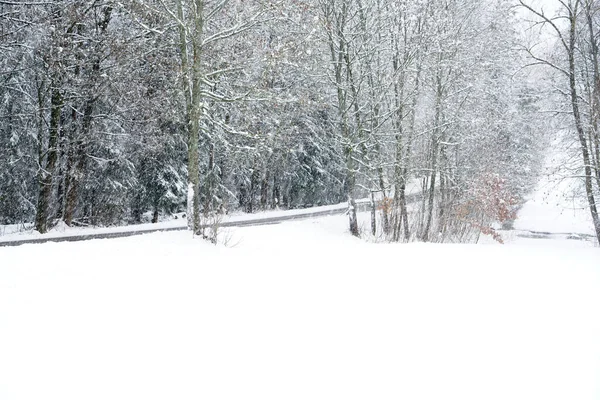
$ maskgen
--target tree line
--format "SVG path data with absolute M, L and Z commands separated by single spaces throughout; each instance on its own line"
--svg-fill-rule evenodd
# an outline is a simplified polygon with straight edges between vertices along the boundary
M 359 236 L 356 199 L 372 198 L 372 230 L 394 241 L 474 241 L 481 233 L 496 236 L 494 222 L 510 222 L 524 195 L 532 189 L 541 160 L 547 118 L 539 112 L 548 100 L 548 88 L 527 67 L 535 51 L 523 51 L 517 3 L 499 0 L 311 0 L 223 0 L 35 1 L 0 1 L 0 224 L 31 222 L 42 234 L 61 221 L 68 225 L 106 225 L 154 221 L 177 212 L 186 212 L 190 229 L 201 236 L 204 219 L 231 210 L 253 211 L 348 202 L 349 230 Z M 581 2 L 574 31 L 576 50 L 573 57 L 577 101 L 595 111 L 597 52 L 596 17 L 591 10 L 588 22 Z M 595 112 L 580 110 L 583 142 L 588 147 L 590 192 L 598 196 L 598 139 Z M 570 49 L 569 30 L 556 26 Z M 556 52 L 556 68 L 571 59 Z

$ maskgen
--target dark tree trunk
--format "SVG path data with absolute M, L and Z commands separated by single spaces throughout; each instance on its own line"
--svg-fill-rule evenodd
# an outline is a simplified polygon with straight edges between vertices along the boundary
M 426 213 L 425 225 L 420 238 L 424 241 L 428 241 L 434 212 L 436 175 L 437 175 L 438 167 L 439 147 L 442 134 L 442 97 L 444 93 L 443 90 L 441 72 L 441 65 L 438 64 L 438 67 L 436 77 L 436 94 L 435 117 L 434 121 L 435 125 L 434 134 L 431 141 L 431 176 L 429 184 L 428 197 L 428 201 Z
M 260 185 L 260 180 L 259 176 L 260 176 L 259 170 L 255 163 L 254 168 L 253 166 L 250 181 L 250 186 L 248 200 L 248 212 L 252 214 L 255 210 L 255 203 Z
M 265 173 L 264 177 L 261 183 L 261 201 L 260 199 L 262 209 L 265 210 L 268 208 L 268 200 L 269 186 L 270 174 L 268 168 Z
M 53 87 L 51 99 L 51 111 L 49 129 L 49 137 L 48 146 L 44 164 L 42 156 L 40 159 L 39 188 L 36 218 L 36 230 L 41 233 L 46 233 L 48 229 L 48 221 L 52 192 L 52 185 L 58 157 L 58 147 L 60 123 L 60 118 L 62 106 L 62 100 L 60 92 L 57 87 Z M 40 140 L 39 146 L 44 146 Z M 56 85 L 55 81 L 52 86 Z
M 76 124 L 77 114 L 73 111 L 74 132 L 73 143 L 74 149 L 70 152 L 71 156 L 68 161 L 67 178 L 65 186 L 66 194 L 64 216 L 64 222 L 71 227 L 79 201 L 79 197 L 81 184 L 87 173 L 87 143 L 91 135 L 93 115 L 94 107 L 98 97 L 97 91 L 97 83 L 101 72 L 100 65 L 101 55 L 99 50 L 96 50 L 91 66 L 91 75 L 88 77 L 89 85 L 83 109 L 83 116 L 80 129 L 77 133 L 78 124 Z M 107 6 L 102 9 L 103 17 L 97 24 L 100 35 L 104 35 L 111 19 L 112 7 Z
M 579 102 L 577 90 L 575 61 L 576 43 L 576 14 L 571 10 L 569 10 L 570 30 L 568 54 L 569 62 L 569 78 L 571 101 L 576 128 L 581 148 L 582 156 L 584 164 L 585 182 L 585 186 L 588 203 L 593 222 L 598 243 L 600 244 L 600 217 L 598 213 L 597 207 L 593 191 L 593 174 L 589 150 L 579 106 Z
M 69 167 L 66 187 L 66 194 L 64 216 L 64 221 L 68 226 L 72 226 L 73 221 L 78 203 L 80 186 L 87 169 L 87 153 L 86 146 L 83 140 L 79 139 L 74 145 L 75 147 L 68 162 Z
M 159 199 L 156 199 L 155 197 L 154 206 L 153 204 L 154 208 L 153 214 L 152 221 L 153 224 L 158 222 L 159 214 Z
M 57 203 L 55 217 L 57 221 L 63 219 L 64 213 L 65 188 L 64 183 L 65 179 L 64 178 L 65 172 L 63 167 L 61 166 L 58 171 L 58 178 L 57 199 Z
M 593 72 L 593 85 L 592 92 L 591 111 L 592 129 L 590 133 L 590 141 L 591 153 L 594 159 L 594 163 L 596 183 L 600 189 L 600 134 L 599 130 L 600 110 L 600 76 L 599 53 L 597 33 L 594 29 L 594 24 L 593 17 L 594 11 L 592 7 L 593 2 L 588 2 L 586 12 L 587 22 L 590 39 L 590 51 L 592 56 Z
M 376 235 L 377 233 L 376 212 L 376 204 L 373 191 L 372 193 L 371 191 L 371 198 L 370 196 L 371 206 L 371 231 L 372 235 Z
M 204 208 L 203 212 L 205 217 L 209 217 L 208 216 L 210 212 L 216 209 L 214 202 L 214 197 L 216 184 L 215 165 L 215 151 L 214 146 L 211 145 L 209 155 L 208 169 L 204 183 L 203 191 L 205 196 L 204 201 Z
M 281 202 L 281 196 L 280 181 L 278 177 L 278 176 L 277 172 L 274 176 L 273 181 L 272 203 L 272 208 L 278 208 Z

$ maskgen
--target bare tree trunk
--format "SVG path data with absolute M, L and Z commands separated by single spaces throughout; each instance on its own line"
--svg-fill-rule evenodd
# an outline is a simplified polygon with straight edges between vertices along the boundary
M 357 214 L 354 190 L 356 185 L 356 174 L 354 170 L 353 151 L 351 144 L 347 144 L 344 151 L 346 162 L 346 169 L 345 192 L 347 196 L 348 202 L 349 229 L 351 234 L 354 236 L 360 236 L 358 226 Z
M 438 232 L 442 238 L 445 230 L 445 217 L 446 209 L 449 205 L 448 180 L 446 174 L 447 159 L 446 156 L 446 146 L 441 143 L 439 153 L 439 191 L 440 197 L 438 215 Z M 446 137 L 442 137 L 441 141 L 444 142 L 445 138 Z
M 75 134 L 75 144 L 70 144 L 76 147 L 72 153 L 73 159 L 68 161 L 71 167 L 67 170 L 68 180 L 68 185 L 66 189 L 65 207 L 63 219 L 68 226 L 71 226 L 79 200 L 79 196 L 81 183 L 87 172 L 87 144 L 88 140 L 91 136 L 92 130 L 93 112 L 98 96 L 95 92 L 98 80 L 101 73 L 100 65 L 102 57 L 98 50 L 94 57 L 91 67 L 91 74 L 89 78 L 89 90 L 85 104 L 83 113 L 83 117 L 80 131 Z M 103 18 L 97 22 L 97 28 L 101 35 L 105 34 L 111 19 L 112 11 L 112 7 L 108 6 L 103 8 Z M 76 120 L 76 114 L 74 110 L 72 119 Z
M 86 152 L 84 142 L 79 142 L 73 146 L 75 146 L 74 154 L 72 154 L 72 158 L 69 162 L 68 181 L 68 187 L 66 188 L 65 205 L 63 219 L 68 226 L 72 226 L 72 221 L 73 221 L 78 201 L 78 196 L 80 184 L 86 162 Z
M 431 154 L 430 152 L 431 161 L 430 165 L 431 169 L 431 175 L 428 192 L 428 202 L 426 214 L 425 225 L 420 238 L 424 241 L 429 241 L 429 233 L 431 228 L 434 210 L 436 177 L 438 170 L 438 164 L 439 142 L 441 136 L 442 126 L 441 128 L 442 118 L 442 101 L 443 89 L 441 79 L 441 67 L 439 64 L 436 79 L 436 84 L 437 88 L 436 93 L 436 100 L 434 125 L 434 134 L 431 140 Z
M 348 204 L 349 218 L 349 227 L 350 233 L 354 236 L 359 237 L 360 233 L 358 227 L 358 223 L 356 209 L 356 202 L 353 197 L 354 196 L 349 196 Z
M 155 196 L 153 204 L 154 210 L 153 212 L 152 223 L 157 223 L 159 218 L 159 203 L 160 205 L 159 198 L 160 200 L 159 196 Z
M 570 22 L 568 54 L 569 64 L 569 78 L 571 101 L 576 128 L 581 148 L 582 156 L 584 164 L 585 186 L 587 198 L 598 242 L 600 245 L 600 220 L 593 192 L 592 169 L 588 145 L 579 108 L 579 102 L 577 90 L 575 62 L 576 42 L 576 35 L 577 9 L 568 8 Z
M 207 174 L 203 184 L 204 197 L 204 207 L 203 212 L 205 219 L 209 214 L 210 212 L 216 209 L 214 202 L 214 196 L 216 183 L 215 168 L 215 150 L 214 145 L 210 145 Z
M 60 124 L 60 116 L 62 108 L 62 97 L 57 86 L 58 82 L 55 78 L 52 82 L 51 109 L 49 128 L 49 137 L 48 146 L 44 163 L 43 151 L 40 152 L 40 169 L 38 178 L 39 182 L 39 189 L 35 224 L 37 232 L 46 233 L 48 229 L 48 223 L 49 211 L 51 200 L 53 179 L 54 177 L 58 155 L 58 147 Z M 39 143 L 40 149 L 44 144 L 40 137 Z M 42 108 L 42 103 L 38 105 Z
M 400 51 L 398 42 L 394 42 L 395 52 L 392 62 L 394 72 L 400 72 L 397 79 L 394 83 L 394 97 L 395 117 L 393 124 L 395 131 L 395 147 L 394 170 L 394 208 L 393 241 L 399 241 L 401 232 L 402 222 L 407 220 L 405 192 L 406 185 L 403 172 L 404 167 L 403 130 L 404 108 L 404 99 L 405 75 L 404 68 L 406 67 L 407 57 L 406 52 L 402 65 L 400 65 L 399 53 Z
M 403 147 L 402 138 L 403 134 L 402 123 L 403 105 L 402 107 L 400 96 L 402 96 L 403 90 L 398 91 L 397 84 L 396 87 L 396 105 L 398 116 L 394 125 L 396 129 L 394 171 L 394 211 L 393 234 L 393 241 L 399 241 L 400 237 L 402 222 L 407 220 L 406 203 L 405 193 L 406 185 L 403 172 Z
M 375 61 L 371 61 L 368 56 L 366 61 L 367 79 L 369 87 L 370 107 L 370 134 L 374 141 L 374 148 L 377 161 L 377 165 L 375 169 L 376 175 L 377 183 L 382 194 L 384 201 L 387 200 L 387 188 L 381 158 L 382 151 L 380 142 L 375 136 L 380 128 L 380 107 L 379 92 L 382 88 L 380 82 L 376 82 L 376 76 L 380 77 L 381 67 L 380 49 L 373 49 Z M 359 11 L 362 33 L 366 41 L 370 33 L 367 26 L 367 10 L 364 9 L 362 1 L 358 1 Z M 377 42 L 381 42 L 382 38 L 381 13 L 382 13 L 380 0 L 378 0 L 376 5 L 377 15 L 376 19 L 377 23 L 376 31 L 377 37 Z M 388 235 L 390 231 L 389 209 L 386 204 L 381 209 L 383 224 L 383 232 Z M 374 235 L 376 230 L 376 218 L 372 222 L 372 230 Z M 372 210 L 376 210 L 376 204 L 372 192 Z
M 179 38 L 183 76 L 183 89 L 186 106 L 186 125 L 188 137 L 188 202 L 187 206 L 188 222 L 188 227 L 196 235 L 201 235 L 200 212 L 199 153 L 200 121 L 203 107 L 201 92 L 201 64 L 204 2 L 200 0 L 195 0 L 193 15 L 193 31 L 189 39 L 192 44 L 192 58 L 190 67 L 190 56 L 188 52 L 188 39 L 187 28 L 184 24 L 185 18 L 183 10 L 182 0 L 177 0 L 177 10 Z
M 279 175 L 277 171 L 274 174 L 273 181 L 272 202 L 271 207 L 274 209 L 278 207 L 281 201 L 281 192 Z
M 374 237 L 377 233 L 376 212 L 376 204 L 374 196 L 374 192 L 371 192 L 370 198 L 371 214 L 371 232 Z
M 57 174 L 58 184 L 56 197 L 57 205 L 56 204 L 55 219 L 58 220 L 62 220 L 64 216 L 65 194 L 65 183 L 67 172 L 64 163 L 59 163 Z M 64 160 L 66 156 L 64 149 L 64 140 L 63 135 L 61 128 L 61 138 L 59 141 L 63 143 L 63 145 L 59 144 L 60 151 L 59 152 L 58 160 Z
M 588 0 L 586 6 L 586 14 L 590 40 L 590 49 L 592 57 L 593 73 L 591 108 L 591 113 L 590 113 L 592 129 L 590 133 L 590 145 L 592 149 L 591 153 L 594 159 L 593 165 L 595 170 L 596 184 L 600 189 L 600 134 L 599 130 L 600 110 L 600 78 L 599 51 L 597 35 L 594 29 L 593 16 L 594 11 L 592 8 L 595 2 Z
M 419 58 L 419 54 L 417 54 L 417 62 L 415 78 L 414 91 L 411 108 L 409 127 L 406 148 L 406 153 L 404 159 L 404 167 L 402 172 L 404 185 L 408 181 L 409 175 L 409 168 L 411 160 L 412 149 L 415 127 L 416 111 L 420 85 L 421 63 Z M 408 221 L 408 217 L 404 221 L 404 236 L 407 242 L 410 238 L 410 231 Z M 406 209 L 403 212 L 407 215 Z M 405 207 L 406 207 L 406 201 L 404 201 Z
M 357 222 L 355 195 L 354 193 L 356 184 L 356 173 L 354 165 L 354 144 L 349 125 L 348 118 L 347 95 L 346 83 L 343 78 L 344 64 L 348 65 L 347 52 L 348 52 L 347 45 L 343 36 L 347 15 L 348 3 L 342 3 L 342 8 L 338 15 L 334 15 L 334 4 L 324 4 L 323 10 L 328 21 L 327 26 L 328 44 L 330 48 L 332 64 L 334 68 L 335 82 L 337 94 L 340 131 L 343 142 L 343 153 L 345 161 L 345 171 L 346 175 L 344 183 L 344 191 L 347 198 L 348 204 L 349 230 L 353 236 L 359 236 L 358 221 Z
M 267 169 L 263 177 L 261 184 L 261 197 L 260 201 L 262 210 L 266 210 L 268 207 L 268 196 L 269 190 L 270 172 L 268 168 Z
M 69 178 L 66 190 L 65 209 L 63 219 L 68 226 L 72 226 L 72 222 L 74 217 L 79 197 L 79 191 L 82 179 L 85 175 L 87 167 L 87 152 L 85 138 L 89 136 L 91 129 L 92 117 L 94 100 L 90 99 L 86 105 L 83 118 L 81 131 L 79 133 L 79 137 L 73 145 L 74 149 L 69 160 L 70 167 L 67 173 Z
M 362 121 L 360 114 L 360 110 L 358 102 L 358 91 L 354 80 L 351 61 L 350 62 L 349 49 L 349 44 L 347 43 L 343 54 L 346 65 L 346 72 L 348 84 L 351 92 L 354 111 L 354 116 L 356 127 L 356 132 L 355 134 L 359 140 L 362 139 L 362 134 L 363 130 Z M 356 185 L 356 171 L 354 171 L 354 155 L 352 151 L 349 156 L 349 160 L 352 162 L 351 169 L 349 169 L 353 176 L 351 181 L 352 185 L 350 193 L 350 204 L 349 208 L 350 214 L 350 230 L 353 236 L 360 236 L 356 212 L 355 194 L 354 192 Z M 355 137 L 349 137 L 351 144 L 355 141 Z
M 431 174 L 429 182 L 428 195 L 425 223 L 421 236 L 422 241 L 429 241 L 429 232 L 431 227 L 432 221 L 434 204 L 435 200 L 435 188 L 437 172 L 437 142 L 435 138 L 432 138 L 431 161 Z

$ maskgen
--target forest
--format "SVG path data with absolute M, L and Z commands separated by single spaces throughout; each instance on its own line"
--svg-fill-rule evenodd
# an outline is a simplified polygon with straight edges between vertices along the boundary
M 596 205 L 600 192 L 600 75 L 598 57 L 600 38 L 600 2 L 593 0 L 565 0 L 550 14 L 540 2 L 502 0 L 52 0 L 0 0 L 0 224 L 31 224 L 42 234 L 61 222 L 69 226 L 107 226 L 153 222 L 185 212 L 190 229 L 201 236 L 207 220 L 224 213 L 297 208 L 348 202 L 349 231 L 358 237 L 357 199 L 371 199 L 372 229 L 392 241 L 474 242 L 482 234 L 496 237 L 497 226 L 509 224 L 536 182 L 548 143 L 559 130 L 567 133 L 574 143 L 572 150 L 579 167 L 569 172 L 578 177 L 600 242 L 600 222 Z

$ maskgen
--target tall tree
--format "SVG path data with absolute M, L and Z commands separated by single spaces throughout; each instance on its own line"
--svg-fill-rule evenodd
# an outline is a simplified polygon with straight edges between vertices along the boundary
M 593 1 L 571 0 L 561 2 L 559 19 L 564 19 L 567 23 L 566 28 L 558 24 L 556 18 L 547 16 L 543 10 L 536 9 L 523 0 L 519 3 L 557 36 L 561 57 L 556 62 L 528 49 L 529 55 L 538 63 L 548 66 L 562 75 L 568 87 L 567 91 L 571 109 L 576 135 L 580 146 L 585 192 L 597 239 L 600 244 L 600 216 L 598 212 L 597 198 L 600 185 L 600 167 L 598 153 L 597 110 L 598 82 L 598 39 L 594 29 L 594 10 Z M 587 114 L 590 116 L 590 123 L 586 123 L 582 103 L 582 86 L 590 88 Z M 584 74 L 580 72 L 586 58 L 590 59 L 592 73 Z M 588 46 L 583 46 L 585 39 L 589 38 Z

